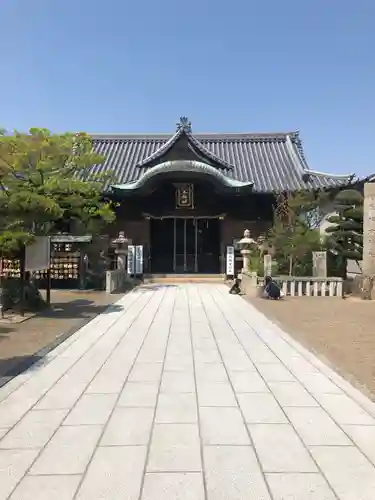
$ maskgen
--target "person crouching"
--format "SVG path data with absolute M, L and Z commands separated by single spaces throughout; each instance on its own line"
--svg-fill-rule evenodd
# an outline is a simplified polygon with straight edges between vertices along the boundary
M 276 300 L 280 299 L 281 295 L 281 291 L 278 285 L 273 281 L 271 276 L 267 276 L 265 277 L 264 296 L 265 298 L 270 299 Z

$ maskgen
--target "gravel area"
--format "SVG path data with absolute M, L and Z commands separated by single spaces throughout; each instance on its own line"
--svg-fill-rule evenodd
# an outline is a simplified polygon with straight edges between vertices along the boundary
M 279 301 L 273 301 L 261 299 L 246 299 L 269 318 L 278 324 L 303 345 L 311 350 L 327 363 L 334 367 L 343 376 L 360 389 L 368 396 L 375 401 L 375 302 L 351 298 L 344 299 L 313 297 L 303 297 L 299 298 L 289 298 Z

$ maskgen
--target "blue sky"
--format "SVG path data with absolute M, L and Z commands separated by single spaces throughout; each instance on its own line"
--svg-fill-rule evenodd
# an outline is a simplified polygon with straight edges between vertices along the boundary
M 323 171 L 364 175 L 375 172 L 375 160 L 373 156 L 375 133 L 375 0 L 369 0 L 257 0 L 194 0 L 184 1 L 162 0 L 141 0 L 137 3 L 124 0 L 91 1 L 87 0 L 2 0 L 0 7 L 0 39 L 2 47 L 0 89 L 0 127 L 25 130 L 32 126 L 48 127 L 54 131 L 121 132 L 174 132 L 179 116 L 186 115 L 192 120 L 193 131 L 208 132 L 286 131 L 300 129 L 310 168 Z

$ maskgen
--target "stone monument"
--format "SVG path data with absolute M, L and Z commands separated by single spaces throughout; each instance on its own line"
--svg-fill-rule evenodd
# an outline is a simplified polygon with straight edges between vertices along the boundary
M 326 278 L 327 276 L 327 252 L 325 251 L 314 251 L 316 252 L 312 252 L 313 268 L 313 276 L 315 277 Z
M 264 276 L 272 276 L 272 257 L 270 254 L 266 254 L 263 256 L 264 266 Z
M 363 274 L 362 297 L 365 299 L 374 299 L 375 297 L 374 281 L 375 275 L 375 183 L 365 183 L 364 188 L 364 209 L 363 232 L 363 262 L 362 266 Z
M 375 183 L 366 183 L 364 186 L 364 209 L 363 232 L 363 273 L 368 276 L 375 275 Z

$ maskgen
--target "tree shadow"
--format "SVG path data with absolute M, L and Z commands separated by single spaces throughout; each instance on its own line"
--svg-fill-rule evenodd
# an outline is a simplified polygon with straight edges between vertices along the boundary
M 0 341 L 2 337 L 7 337 L 7 333 L 8 334 L 14 331 L 14 327 L 13 329 L 12 326 L 7 324 L 0 324 Z
M 176 288 L 177 286 L 178 285 L 168 284 L 155 284 L 151 283 L 149 284 L 144 284 L 137 287 L 137 290 L 141 290 L 146 291 L 163 289 L 168 288 Z
M 109 303 L 103 304 L 97 304 L 93 301 L 85 299 L 77 299 L 65 302 L 57 302 L 52 304 L 51 307 L 44 310 L 39 313 L 39 317 L 55 319 L 80 319 L 93 318 L 100 314 L 105 314 L 111 312 L 118 312 L 123 310 L 123 306 Z
M 37 369 L 41 367 L 43 363 L 43 356 L 38 353 L 33 355 L 17 356 L 9 358 L 4 359 L 0 359 L 0 387 L 4 386 L 8 382 L 13 378 L 19 375 L 25 371 L 29 369 Z

